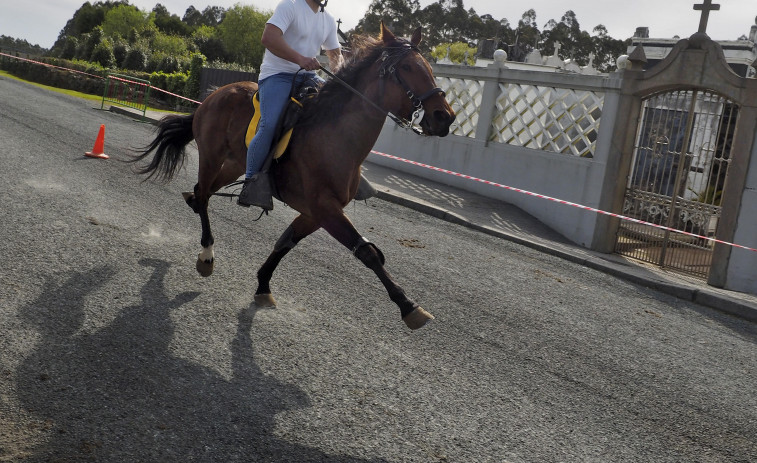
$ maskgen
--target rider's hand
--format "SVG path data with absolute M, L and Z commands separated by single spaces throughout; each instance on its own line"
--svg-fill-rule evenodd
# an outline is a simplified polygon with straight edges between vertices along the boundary
M 316 70 L 320 68 L 320 64 L 315 57 L 307 57 L 303 56 L 298 63 L 300 67 L 308 71 L 312 71 Z

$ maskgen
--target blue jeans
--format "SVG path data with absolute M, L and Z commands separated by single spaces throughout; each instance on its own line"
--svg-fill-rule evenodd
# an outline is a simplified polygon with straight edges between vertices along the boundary
M 288 104 L 293 80 L 295 73 L 280 73 L 267 77 L 259 82 L 260 120 L 256 133 L 249 145 L 247 153 L 247 169 L 244 178 L 250 178 L 261 169 L 264 162 L 270 151 L 278 122 L 281 115 Z M 299 72 L 296 78 L 296 86 L 298 87 L 308 80 L 321 84 L 323 80 L 312 72 Z

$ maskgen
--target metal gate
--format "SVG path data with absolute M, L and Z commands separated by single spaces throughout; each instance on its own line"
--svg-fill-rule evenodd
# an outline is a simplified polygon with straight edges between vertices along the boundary
M 692 89 L 661 93 L 644 99 L 634 150 L 633 162 L 624 200 L 623 215 L 701 236 L 714 237 L 721 211 L 721 196 L 727 177 L 731 146 L 739 110 L 735 103 L 717 94 L 707 91 Z M 674 270 L 704 278 L 708 276 L 712 258 L 713 242 L 678 232 L 622 220 L 617 235 L 615 250 L 619 254 Z

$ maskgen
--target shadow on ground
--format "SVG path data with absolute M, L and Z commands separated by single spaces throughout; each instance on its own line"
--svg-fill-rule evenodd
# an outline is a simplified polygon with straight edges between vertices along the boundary
M 319 450 L 283 440 L 274 434 L 274 416 L 281 411 L 308 406 L 308 398 L 300 389 L 263 374 L 255 363 L 250 331 L 257 309 L 254 305 L 238 313 L 237 333 L 230 347 L 233 360 L 233 378 L 226 380 L 210 369 L 171 355 L 167 349 L 174 333 L 170 313 L 199 296 L 193 291 L 171 297 L 165 293 L 163 281 L 170 264 L 156 260 L 144 260 L 139 263 L 152 270 L 152 275 L 142 289 L 140 304 L 123 309 L 111 325 L 93 334 L 82 334 L 80 330 L 84 321 L 84 299 L 115 273 L 109 268 L 99 268 L 76 274 L 59 287 L 48 281 L 45 290 L 37 300 L 21 309 L 21 317 L 41 333 L 40 344 L 17 370 L 17 388 L 22 406 L 47 426 L 48 439 L 23 461 L 77 462 L 82 461 L 246 462 L 253 461 L 300 462 L 320 461 L 339 462 L 366 461 L 348 456 L 326 454 Z

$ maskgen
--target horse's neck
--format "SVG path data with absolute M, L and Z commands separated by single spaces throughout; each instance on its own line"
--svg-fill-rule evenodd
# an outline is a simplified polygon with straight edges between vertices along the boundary
M 359 97 L 355 96 L 345 105 L 343 114 L 335 125 L 335 132 L 339 140 L 356 155 L 360 155 L 360 162 L 362 162 L 375 144 L 380 134 L 386 119 L 386 115 L 381 115 L 376 108 L 373 107 Z

